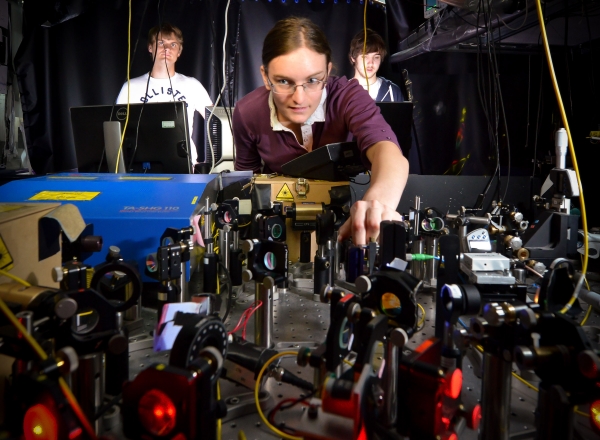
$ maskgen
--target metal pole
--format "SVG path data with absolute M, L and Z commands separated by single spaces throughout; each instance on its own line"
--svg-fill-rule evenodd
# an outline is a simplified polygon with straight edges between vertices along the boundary
M 273 297 L 276 286 L 274 279 L 270 277 L 265 277 L 262 283 L 256 282 L 256 302 L 261 301 L 262 305 L 255 313 L 255 344 L 261 347 L 270 348 L 273 346 L 272 338 L 273 330 Z
M 511 391 L 511 363 L 499 357 L 486 352 L 483 357 L 482 401 L 481 402 L 482 416 L 480 430 L 479 439 L 484 440 L 509 440 L 509 423 Z

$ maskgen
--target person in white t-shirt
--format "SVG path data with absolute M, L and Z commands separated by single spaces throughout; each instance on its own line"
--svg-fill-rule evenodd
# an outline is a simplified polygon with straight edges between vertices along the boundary
M 363 29 L 355 35 L 350 44 L 349 58 L 354 68 L 355 73 L 354 77 L 370 95 L 376 102 L 402 102 L 404 99 L 400 87 L 391 81 L 377 75 L 380 66 L 387 53 L 386 47 L 382 37 L 371 29 L 366 29 L 366 51 L 365 48 L 365 32 Z M 365 54 L 363 56 L 363 50 L 365 50 Z
M 178 101 L 185 101 L 187 106 L 190 136 L 191 142 L 190 149 L 192 163 L 196 164 L 198 155 L 196 147 L 191 137 L 194 131 L 194 112 L 198 111 L 204 119 L 205 113 L 205 107 L 213 105 L 211 99 L 206 90 L 196 78 L 186 76 L 175 71 L 175 64 L 181 55 L 183 46 L 183 36 L 181 30 L 177 27 L 165 22 L 160 26 L 153 27 L 148 33 L 148 49 L 155 63 L 150 73 L 132 79 L 124 84 L 116 100 L 116 104 L 124 104 L 128 102 L 132 104 L 143 103 Z

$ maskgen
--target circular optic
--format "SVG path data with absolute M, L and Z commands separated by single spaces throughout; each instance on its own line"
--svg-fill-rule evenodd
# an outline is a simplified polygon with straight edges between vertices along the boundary
M 471 415 L 470 425 L 469 427 L 474 430 L 477 430 L 479 426 L 482 416 L 481 406 L 478 403 L 473 409 Z
M 264 263 L 265 267 L 269 270 L 274 270 L 276 266 L 277 262 L 274 253 L 270 252 L 266 252 L 264 258 Z
M 396 317 L 400 315 L 402 311 L 402 307 L 400 299 L 394 294 L 389 292 L 382 295 L 380 305 L 382 312 L 386 315 L 390 317 Z
M 162 246 L 168 246 L 174 244 L 174 242 L 172 238 L 170 237 L 164 237 L 162 241 Z
M 99 323 L 100 317 L 99 313 L 94 309 L 89 307 L 78 311 L 73 317 L 72 324 L 72 331 L 76 334 L 80 335 L 89 333 L 94 330 L 98 323 Z
M 164 436 L 170 433 L 176 427 L 176 408 L 172 401 L 166 394 L 159 390 L 153 389 L 144 394 L 140 400 L 138 406 L 138 412 L 141 424 L 151 435 Z
M 457 399 L 460 395 L 462 387 L 463 380 L 462 371 L 457 368 L 452 373 L 450 376 L 445 393 L 447 396 L 453 399 Z
M 28 409 L 24 417 L 23 424 L 23 431 L 25 440 L 58 440 L 58 423 L 54 414 L 49 408 L 41 404 L 36 404 Z
M 428 218 L 422 219 L 421 226 L 424 231 L 431 231 L 432 229 L 431 220 Z
M 153 273 L 157 271 L 158 267 L 156 256 L 153 254 L 149 254 L 146 258 L 146 267 L 149 272 Z
M 278 239 L 280 238 L 283 232 L 283 229 L 281 225 L 279 224 L 274 224 L 271 230 L 271 234 L 273 238 Z
M 339 341 L 338 341 L 340 348 L 345 349 L 347 349 L 349 344 L 350 339 L 352 332 L 352 325 L 345 316 L 342 322 L 342 330 L 339 335 Z
M 225 211 L 223 215 L 223 221 L 226 223 L 231 223 L 233 220 L 232 215 L 227 211 Z

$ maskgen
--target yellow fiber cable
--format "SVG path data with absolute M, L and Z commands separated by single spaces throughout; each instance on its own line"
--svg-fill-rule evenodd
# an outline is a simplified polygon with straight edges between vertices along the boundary
M 222 423 L 221 418 L 217 418 L 217 440 L 221 440 L 222 436 Z M 219 381 L 217 378 L 216 389 L 216 393 L 217 401 L 221 400 L 220 385 Z
M 259 396 L 261 385 L 261 381 L 264 373 L 270 364 L 274 361 L 284 356 L 297 356 L 298 353 L 293 351 L 285 351 L 277 354 L 273 356 L 268 360 L 264 364 L 257 377 L 256 382 L 254 396 L 257 409 L 259 415 L 264 424 L 279 436 L 286 439 L 293 440 L 302 440 L 302 437 L 298 437 L 290 435 L 278 429 L 270 423 L 264 415 L 260 406 Z
M 129 0 L 128 32 L 128 46 L 127 69 L 127 106 L 126 117 L 119 148 L 115 168 L 115 173 L 118 173 L 118 167 L 120 158 L 122 151 L 127 125 L 128 127 L 130 104 L 130 75 L 131 53 L 131 28 L 132 8 L 132 4 L 131 0 Z
M 591 315 L 592 310 L 592 306 L 590 305 L 589 305 L 583 320 L 581 321 L 580 326 L 584 326 L 587 321 Z
M 581 416 L 588 417 L 589 419 L 590 415 L 586 413 L 579 410 L 577 406 L 575 406 L 574 411 L 577 414 Z
M 417 303 L 418 308 L 420 309 L 422 313 L 422 317 L 421 318 L 417 324 L 417 328 L 419 328 L 424 324 L 425 320 L 426 313 L 422 305 Z
M 545 52 L 550 73 L 561 115 L 563 124 L 568 136 L 569 150 L 574 169 L 576 174 L 579 191 L 581 214 L 584 237 L 584 257 L 582 265 L 582 276 L 585 276 L 587 270 L 589 249 L 587 219 L 583 192 L 579 170 L 577 162 L 572 138 L 564 106 L 558 85 L 554 69 L 547 36 L 541 5 L 541 0 L 536 0 L 537 13 L 544 45 Z M 560 311 L 560 313 L 566 313 L 572 306 L 578 297 L 574 294 L 567 304 Z
M 530 383 L 514 372 L 512 372 L 512 376 L 514 377 L 530 388 L 539 393 L 539 389 L 532 384 Z M 479 352 L 483 353 L 484 351 L 483 346 L 479 345 L 475 346 L 475 347 Z
M 587 321 L 591 315 L 592 311 L 592 307 L 593 306 L 589 305 L 583 320 L 581 321 L 580 326 L 584 326 Z M 585 279 L 586 287 L 589 292 L 590 288 L 588 281 L 587 280 L 587 279 Z
M 31 287 L 31 284 L 25 280 L 15 275 L 14 275 L 7 271 L 0 269 L 0 275 L 5 276 L 12 279 L 17 282 L 27 287 Z

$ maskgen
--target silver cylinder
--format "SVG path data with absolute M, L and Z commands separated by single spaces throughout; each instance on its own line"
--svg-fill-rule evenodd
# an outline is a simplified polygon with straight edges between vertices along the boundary
M 521 268 L 513 268 L 512 273 L 515 278 L 517 284 L 526 284 L 526 270 Z
M 556 168 L 562 169 L 566 169 L 566 156 L 568 148 L 568 137 L 565 128 L 561 128 L 556 131 L 555 137 L 555 144 L 556 164 Z
M 389 428 L 395 426 L 397 419 L 397 405 L 398 371 L 399 357 L 401 348 L 394 344 L 391 337 L 387 339 L 385 350 L 385 367 L 382 379 L 382 387 L 385 391 L 384 396 L 383 406 L 381 414 L 383 425 Z
M 222 232 L 219 237 L 220 260 L 224 265 L 227 270 L 230 270 L 230 253 L 231 235 L 232 235 L 231 231 L 231 227 L 228 225 L 224 225 Z M 222 273 L 223 277 L 226 275 Z
M 339 234 L 337 230 L 336 232 L 335 230 L 333 238 L 334 254 L 334 280 L 331 280 L 333 284 L 337 278 L 338 280 L 338 277 L 340 273 L 340 259 L 341 246 L 337 239 Z
M 466 237 L 468 232 L 467 227 L 467 225 L 462 225 L 457 228 L 458 229 L 458 233 L 460 245 L 461 252 L 464 253 L 468 252 L 468 250 L 466 247 Z
M 239 232 L 238 230 L 234 230 L 232 234 L 232 246 L 233 250 L 238 250 L 239 248 Z
M 414 224 L 414 234 L 418 236 L 419 236 L 421 232 L 420 229 L 420 214 L 419 212 L 421 208 L 421 201 L 419 196 L 415 196 L 415 201 L 414 220 L 413 218 Z
M 189 295 L 187 277 L 187 266 L 186 262 L 181 262 L 181 274 L 177 282 L 179 287 L 178 292 L 177 302 L 181 303 L 186 301 L 189 299 Z
M 95 415 L 103 404 L 105 384 L 105 358 L 103 353 L 94 353 L 79 357 L 79 368 L 71 374 L 71 380 L 73 392 L 83 411 L 91 422 L 96 434 L 101 434 L 103 429 L 102 418 L 95 420 Z
M 437 287 L 437 276 L 438 270 L 439 260 L 435 259 L 432 259 L 425 261 L 425 273 L 426 275 L 425 280 L 428 281 L 431 287 Z M 437 236 L 427 236 L 425 240 L 426 253 L 430 255 L 437 255 L 438 251 L 438 247 L 439 239 Z
M 34 314 L 32 311 L 23 311 L 16 314 L 15 316 L 24 327 L 29 334 L 31 334 L 33 330 Z M 28 361 L 16 359 L 13 365 L 13 374 L 19 374 L 28 371 L 32 368 L 32 361 Z
M 210 240 L 212 237 L 211 227 L 212 225 L 212 214 L 209 200 L 208 196 L 205 200 L 204 213 L 203 237 L 205 240 Z M 206 253 L 213 253 L 214 247 L 214 243 L 206 243 Z
M 117 312 L 116 315 L 116 330 L 122 330 L 124 322 L 123 321 L 123 312 Z
M 142 318 L 141 314 L 142 300 L 141 295 L 140 295 L 137 302 L 131 307 L 125 311 L 124 316 L 124 321 L 136 321 Z M 129 300 L 133 293 L 133 283 L 128 283 L 125 287 L 125 301 Z
M 257 309 L 255 313 L 255 344 L 261 347 L 270 348 L 273 346 L 272 338 L 273 328 L 273 300 L 274 290 L 276 287 L 274 280 L 270 277 L 266 277 L 263 283 L 256 283 L 256 302 L 261 301 L 263 305 Z
M 412 275 L 421 280 L 424 279 L 425 271 L 425 266 L 424 261 L 414 261 L 414 260 L 410 262 L 411 271 Z M 414 254 L 423 254 L 425 246 L 425 241 L 421 239 L 414 239 L 411 251 Z
M 483 361 L 482 396 L 481 406 L 482 416 L 479 437 L 482 440 L 509 440 L 509 422 L 511 391 L 511 368 L 512 364 L 497 356 L 484 352 Z

